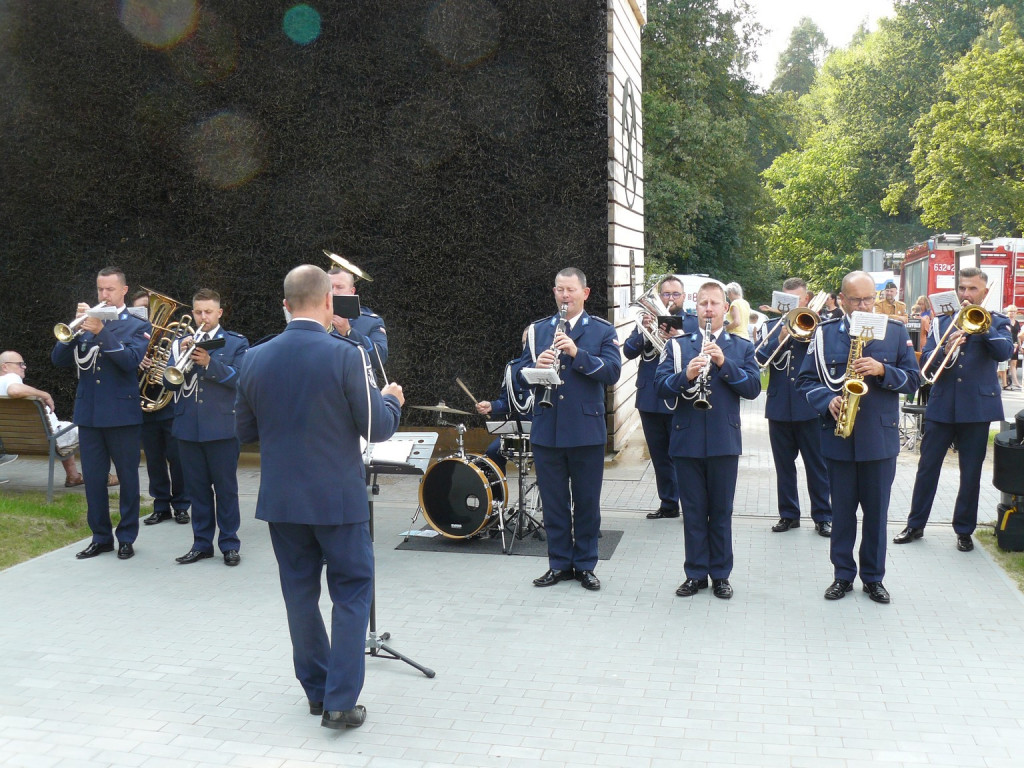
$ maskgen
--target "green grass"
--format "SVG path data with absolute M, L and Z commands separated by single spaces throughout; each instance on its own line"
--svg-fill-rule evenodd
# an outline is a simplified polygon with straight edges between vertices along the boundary
M 1022 591 L 1024 591 L 1024 552 L 1007 552 L 999 548 L 993 526 L 990 524 L 978 527 L 975 533 L 975 540 L 983 546 L 993 558 Z

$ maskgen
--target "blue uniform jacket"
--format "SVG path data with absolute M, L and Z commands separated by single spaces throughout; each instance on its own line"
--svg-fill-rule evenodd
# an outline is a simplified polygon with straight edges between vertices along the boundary
M 760 371 L 754 359 L 752 342 L 722 331 L 717 342 L 726 357 L 721 368 L 712 363 L 709 382 L 711 409 L 703 411 L 695 409 L 692 404 L 696 395 L 695 382 L 687 382 L 685 370 L 690 361 L 700 354 L 703 344 L 703 334 L 699 332 L 673 339 L 666 347 L 664 355 L 656 370 L 656 387 L 659 396 L 677 404 L 672 421 L 669 455 L 673 457 L 704 458 L 711 456 L 739 455 L 742 451 L 739 405 L 740 398 L 755 399 L 760 393 Z
M 350 320 L 351 333 L 349 337 L 360 344 L 369 354 L 371 362 L 375 365 L 382 365 L 388 361 L 388 343 L 385 326 L 382 318 L 363 305 L 360 309 L 360 317 Z M 380 357 L 379 362 L 376 355 Z
M 354 341 L 333 337 L 313 321 L 293 320 L 280 335 L 249 350 L 243 357 L 236 403 L 236 429 L 241 442 L 260 442 L 261 478 L 256 517 L 267 522 L 318 525 L 342 525 L 369 521 L 369 510 L 360 436 L 376 443 L 388 439 L 398 427 L 401 405 L 393 395 L 383 396 L 369 379 L 370 362 L 364 349 Z
M 98 335 L 85 333 L 69 343 L 57 342 L 51 353 L 51 360 L 57 367 L 75 367 L 79 378 L 73 417 L 74 423 L 80 426 L 99 428 L 126 426 L 143 423 L 138 374 L 138 367 L 148 348 L 147 334 L 151 331 L 151 324 L 126 311 L 122 311 L 117 319 L 106 323 Z
M 225 338 L 225 346 L 211 351 L 208 367 L 193 365 L 180 388 L 169 384 L 167 388 L 175 391 L 173 436 L 179 439 L 196 442 L 204 442 L 227 439 L 235 437 L 235 401 L 240 365 L 249 344 L 246 338 L 240 334 L 219 328 L 214 338 Z M 176 342 L 173 349 L 173 365 L 178 366 L 188 359 L 187 353 L 179 360 L 179 350 Z
M 833 398 L 842 393 L 842 382 L 847 370 L 851 342 L 846 317 L 820 324 L 813 337 L 797 380 L 797 386 L 820 417 L 822 455 L 826 458 L 845 461 L 873 461 L 896 457 L 900 451 L 899 429 L 899 393 L 910 394 L 919 389 L 920 373 L 912 344 L 904 324 L 889 319 L 884 340 L 872 340 L 863 346 L 862 355 L 883 363 L 885 370 L 884 377 L 868 376 L 864 380 L 868 390 L 861 398 L 852 433 L 847 439 L 834 435 L 835 422 L 828 409 Z
M 583 311 L 568 336 L 577 344 L 578 352 L 574 359 L 563 353 L 559 357 L 559 375 L 564 383 L 555 391 L 555 407 L 545 408 L 538 405 L 535 398 L 531 442 L 537 445 L 560 448 L 604 444 L 607 440 L 607 427 L 605 417 L 605 387 L 618 381 L 621 370 L 621 356 L 615 331 L 610 322 L 589 315 Z M 559 318 L 555 315 L 533 323 L 528 332 L 528 342 L 514 368 L 514 378 L 521 386 L 529 388 L 521 378 L 521 369 L 533 366 L 537 356 L 551 346 Z
M 784 348 L 775 358 L 769 367 L 769 380 L 766 396 L 765 416 L 770 420 L 786 422 L 808 421 L 817 418 L 817 413 L 796 388 L 796 380 L 810 344 L 797 341 L 789 336 Z M 773 332 L 780 322 L 785 322 L 783 317 L 763 323 L 759 340 L 767 339 L 767 334 L 772 333 L 772 337 L 755 351 L 755 358 L 759 364 L 764 364 L 778 348 L 779 332 Z
M 969 335 L 948 369 L 944 370 L 931 389 L 926 408 L 926 419 L 946 423 L 990 422 L 1002 419 L 1004 414 L 1000 386 L 996 371 L 996 363 L 1009 360 L 1013 347 L 1008 316 L 993 312 L 991 327 L 984 333 Z M 922 362 L 926 360 L 953 319 L 951 315 L 940 315 L 932 325 L 932 329 L 922 353 Z M 931 375 L 935 374 L 944 355 L 940 350 L 929 370 Z
M 674 412 L 666 404 L 665 400 L 658 396 L 655 385 L 655 375 L 660 355 L 646 339 L 639 329 L 636 327 L 623 346 L 623 353 L 627 360 L 640 357 L 636 380 L 636 394 L 635 407 L 640 411 L 668 414 Z M 684 315 L 683 326 L 684 333 L 689 334 L 697 331 L 697 318 L 691 315 Z

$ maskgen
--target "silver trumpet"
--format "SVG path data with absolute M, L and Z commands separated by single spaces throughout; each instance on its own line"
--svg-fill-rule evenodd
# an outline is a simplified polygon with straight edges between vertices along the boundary
M 107 307 L 107 301 L 101 301 L 85 313 L 77 317 L 69 324 L 59 323 L 54 326 L 54 334 L 58 341 L 63 343 L 67 343 L 71 341 L 83 332 L 81 328 L 82 323 L 89 317 L 87 312 Z
M 709 355 L 707 362 L 699 374 L 697 380 L 697 394 L 693 405 L 696 410 L 710 410 L 712 406 L 709 401 L 710 393 L 710 387 L 709 383 L 711 367 L 711 359 Z M 703 343 L 706 344 L 711 340 L 711 329 L 712 321 L 709 317 L 706 321 L 703 337 Z
M 164 371 L 164 379 L 165 383 L 175 386 L 182 385 L 187 375 L 192 369 L 194 362 L 191 356 L 191 346 L 186 352 L 187 356 L 185 360 L 177 365 L 173 366 L 168 365 Z

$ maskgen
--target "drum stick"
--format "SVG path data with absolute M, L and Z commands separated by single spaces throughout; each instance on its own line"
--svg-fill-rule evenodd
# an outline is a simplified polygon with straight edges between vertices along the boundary
M 455 381 L 469 397 L 475 405 L 478 401 L 473 395 L 468 388 L 462 381 L 458 376 Z

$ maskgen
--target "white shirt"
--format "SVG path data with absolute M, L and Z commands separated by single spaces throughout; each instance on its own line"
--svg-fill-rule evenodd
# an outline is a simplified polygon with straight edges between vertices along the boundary
M 9 385 L 22 383 L 22 379 L 17 373 L 8 373 L 0 377 L 0 396 L 4 397 L 8 396 Z

